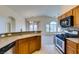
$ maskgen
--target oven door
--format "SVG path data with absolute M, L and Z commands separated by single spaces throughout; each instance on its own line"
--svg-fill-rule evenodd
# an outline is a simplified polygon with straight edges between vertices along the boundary
M 56 39 L 56 47 L 63 53 L 65 53 L 65 42 L 59 38 L 57 36 Z

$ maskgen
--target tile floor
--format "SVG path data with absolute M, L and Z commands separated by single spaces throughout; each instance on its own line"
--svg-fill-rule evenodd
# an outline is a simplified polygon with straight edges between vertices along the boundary
M 54 43 L 54 41 L 53 36 L 42 36 L 42 41 L 41 39 L 42 43 L 41 45 L 42 45 L 40 50 L 33 53 L 34 54 L 59 54 L 59 53 L 56 49 Z
M 59 54 L 59 53 L 56 49 L 54 45 L 49 45 L 47 46 L 46 46 L 42 48 L 40 48 L 42 49 L 33 53 L 34 54 Z

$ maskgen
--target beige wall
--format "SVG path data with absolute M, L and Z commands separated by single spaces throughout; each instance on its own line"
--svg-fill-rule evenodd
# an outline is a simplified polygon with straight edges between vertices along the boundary
M 5 22 L 7 25 L 8 21 L 8 17 L 11 16 L 15 18 L 16 22 L 16 29 L 15 27 L 16 30 L 14 31 L 20 31 L 21 27 L 22 28 L 24 32 L 25 30 L 25 22 L 23 18 L 18 14 L 14 11 L 6 6 L 0 6 L 0 15 L 4 20 L 5 18 Z M 6 26 L 5 32 L 8 32 L 6 31 L 7 29 L 7 27 Z M 2 20 L 1 18 L 0 20 Z M 0 26 L 1 28 L 1 24 Z M 4 23 L 4 22 L 3 21 L 3 23 Z

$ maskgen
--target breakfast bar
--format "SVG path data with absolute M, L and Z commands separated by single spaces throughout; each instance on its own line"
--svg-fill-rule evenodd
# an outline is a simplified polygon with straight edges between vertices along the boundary
M 41 32 L 31 32 L 29 33 L 21 33 L 23 34 L 17 33 L 19 34 L 15 35 L 12 36 L 12 33 L 9 33 L 10 36 L 3 37 L 0 37 L 0 49 L 2 49 L 4 47 L 9 44 L 13 42 L 15 42 L 14 46 L 12 48 L 12 52 L 10 53 L 14 54 L 12 53 L 17 54 L 30 54 L 34 52 L 35 51 L 40 50 L 41 46 Z M 4 49 L 5 49 L 6 48 L 4 48 Z M 10 34 L 11 34 L 11 35 L 10 35 Z

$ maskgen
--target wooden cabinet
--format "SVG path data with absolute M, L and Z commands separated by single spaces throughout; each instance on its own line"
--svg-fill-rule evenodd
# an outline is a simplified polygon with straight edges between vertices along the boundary
M 72 10 L 69 11 L 62 15 L 57 18 L 60 20 L 69 16 L 70 16 L 74 15 L 72 14 Z
M 37 40 L 36 38 L 36 48 L 38 51 L 41 47 L 41 42 L 40 44 L 41 40 L 40 41 L 41 37 L 42 36 L 36 36 Z
M 65 17 L 72 16 L 72 10 L 68 11 L 65 15 Z
M 74 26 L 77 27 L 79 26 L 79 6 L 77 6 L 77 7 L 73 9 L 73 13 L 74 19 Z
M 35 51 L 40 49 L 41 47 L 41 36 L 33 36 L 35 37 L 31 37 L 22 39 L 17 40 L 15 45 L 13 49 L 13 53 L 16 54 L 29 54 L 34 52 Z
M 62 16 L 62 18 L 63 20 L 66 16 L 64 13 Z
M 71 15 L 73 16 L 73 20 L 74 26 L 75 27 L 79 28 L 79 6 L 78 6 L 74 8 L 60 16 L 57 18 L 60 20 L 68 16 L 72 16 Z
M 28 50 L 29 45 L 29 41 L 26 39 L 20 39 L 16 41 L 15 48 L 15 52 L 13 53 L 20 54 L 28 54 L 29 52 L 29 48 Z
M 41 36 L 34 36 L 36 37 L 32 37 L 30 41 L 30 49 L 29 47 L 30 53 L 31 53 L 35 51 L 35 50 L 39 50 L 41 47 L 41 43 L 39 42 L 41 42 L 40 38 L 41 40 Z
M 66 46 L 66 54 L 78 54 L 78 49 L 79 51 L 78 47 L 78 44 L 72 41 L 68 40 L 67 39 Z
M 77 52 L 75 51 L 77 50 L 71 47 L 72 46 L 67 46 L 67 52 L 65 53 L 70 54 L 76 54 Z
M 29 48 L 30 53 L 34 52 L 36 49 L 36 39 L 37 41 L 36 37 L 31 37 L 30 41 Z
M 79 54 L 79 43 L 78 46 L 78 51 L 77 51 Z

